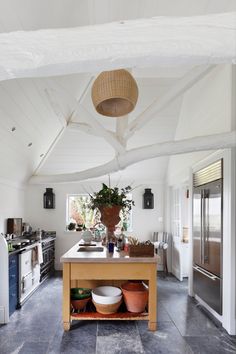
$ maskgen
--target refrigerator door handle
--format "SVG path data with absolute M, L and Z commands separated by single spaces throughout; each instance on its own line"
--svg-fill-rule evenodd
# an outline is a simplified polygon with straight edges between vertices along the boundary
M 205 230 L 204 248 L 204 263 L 208 263 L 209 261 L 209 190 L 207 190 L 205 194 Z
M 204 188 L 201 192 L 201 240 L 200 238 L 201 244 L 200 243 L 201 250 L 201 263 L 204 264 L 205 254 L 205 207 Z
M 209 278 L 214 281 L 215 281 L 220 278 L 216 277 L 218 276 L 213 275 L 210 273 L 197 266 L 193 266 L 193 269 L 201 273 Z

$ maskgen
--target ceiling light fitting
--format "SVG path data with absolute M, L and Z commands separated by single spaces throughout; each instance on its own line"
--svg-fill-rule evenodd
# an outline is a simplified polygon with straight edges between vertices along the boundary
M 92 88 L 92 100 L 95 108 L 98 113 L 105 116 L 112 117 L 119 117 L 124 116 L 130 113 L 135 108 L 138 97 L 138 87 L 136 82 L 132 75 L 126 70 L 120 69 L 121 70 L 106 71 L 102 72 L 95 80 Z

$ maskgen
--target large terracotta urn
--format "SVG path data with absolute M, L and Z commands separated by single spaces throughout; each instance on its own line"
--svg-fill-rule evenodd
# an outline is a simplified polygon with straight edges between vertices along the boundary
M 120 222 L 120 218 L 119 214 L 121 209 L 121 206 L 117 205 L 112 205 L 114 206 L 100 206 L 99 208 L 101 215 L 101 222 L 106 226 L 107 230 L 107 242 L 108 242 L 113 239 L 116 225 Z

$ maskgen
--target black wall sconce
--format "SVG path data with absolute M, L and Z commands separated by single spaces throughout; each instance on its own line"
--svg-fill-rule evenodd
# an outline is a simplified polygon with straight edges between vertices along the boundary
M 47 209 L 54 209 L 55 207 L 55 194 L 53 192 L 53 188 L 46 188 L 46 193 L 45 191 L 43 200 L 44 204 L 44 208 Z
M 145 192 L 143 196 L 143 208 L 146 209 L 153 209 L 154 207 L 154 196 L 152 192 L 151 193 L 151 189 L 145 189 Z

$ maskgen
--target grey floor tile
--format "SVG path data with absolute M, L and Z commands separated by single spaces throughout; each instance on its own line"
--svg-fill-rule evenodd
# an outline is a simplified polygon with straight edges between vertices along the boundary
M 49 346 L 47 354 L 72 353 L 95 354 L 96 350 L 96 340 L 97 326 L 97 322 L 91 321 L 82 321 L 72 326 L 72 329 L 68 332 L 64 332 L 61 321 L 59 324 L 56 333 L 51 342 Z
M 186 307 L 182 306 L 178 303 L 176 303 L 176 307 L 167 305 L 164 303 L 166 310 L 180 332 L 182 336 L 202 336 L 217 335 L 221 335 L 218 327 L 211 319 L 207 317 L 205 313 L 198 308 L 195 303 L 189 303 Z
M 71 330 L 67 332 L 64 332 L 64 338 L 69 340 L 71 339 L 75 340 L 80 339 L 81 335 L 83 337 L 87 335 L 94 336 L 96 337 L 97 333 L 97 325 L 98 327 L 97 321 L 77 321 L 74 323 L 72 323 Z
M 185 340 L 181 335 L 173 323 L 169 322 L 164 322 L 158 323 L 158 328 L 156 332 L 151 332 L 147 330 L 147 324 L 144 322 L 139 322 L 138 326 L 143 347 L 146 354 L 191 354 L 193 353 L 190 347 Z
M 13 335 L 9 338 L 6 338 L 5 340 L 1 342 L 0 351 L 1 354 L 16 354 L 20 353 L 20 352 L 24 345 L 24 340 L 16 339 L 14 338 L 14 334 L 11 334 Z
M 97 335 L 100 336 L 108 336 L 116 334 L 121 334 L 119 335 L 125 334 L 133 336 L 135 336 L 138 334 L 135 322 L 133 321 L 99 321 L 98 324 L 98 331 Z
M 91 354 L 95 354 L 96 352 L 96 339 L 94 338 L 91 340 L 90 336 L 86 337 L 82 337 L 80 341 L 78 342 L 74 342 L 62 341 L 61 345 L 61 349 L 60 353 L 66 353 L 70 354 L 72 353 Z
M 168 313 L 163 305 L 161 301 L 158 302 L 157 311 L 157 321 L 162 322 L 166 322 L 171 321 L 171 319 Z
M 233 345 L 233 343 L 223 337 L 215 336 L 194 337 L 190 337 L 190 336 L 185 338 L 187 342 L 195 354 L 228 354 L 232 353 L 235 354 L 236 352 L 236 345 Z
M 37 343 L 33 342 L 27 342 L 29 341 L 25 342 L 19 352 L 19 354 L 46 354 L 48 349 L 49 343 L 43 342 L 44 343 L 40 342 Z
M 234 335 L 229 335 L 222 327 L 221 334 L 224 339 L 224 340 L 228 341 L 234 345 L 236 348 L 236 335 L 232 336 Z
M 123 333 L 116 333 L 118 334 L 114 334 L 106 336 L 98 336 L 97 339 L 96 354 L 133 354 L 135 353 L 140 354 L 144 353 L 141 341 L 139 335 L 131 335 Z
M 38 321 L 36 320 L 30 324 L 26 321 L 22 320 L 23 321 L 17 320 L 15 324 L 14 322 L 10 322 L 10 324 L 6 326 L 6 330 L 2 333 L 0 333 L 0 340 L 4 337 L 10 339 L 13 335 L 14 339 L 21 341 L 26 341 L 30 340 L 32 342 L 50 342 L 51 339 L 55 334 L 59 320 L 57 318 L 51 321 L 46 322 L 48 320 L 42 318 L 42 319 Z

